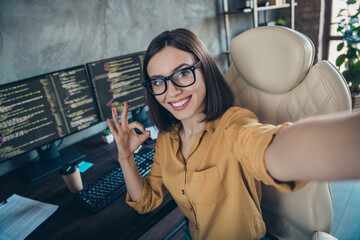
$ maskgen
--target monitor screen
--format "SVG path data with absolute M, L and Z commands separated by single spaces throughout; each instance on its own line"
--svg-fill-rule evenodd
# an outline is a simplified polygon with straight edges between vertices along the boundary
M 112 117 L 111 114 L 111 107 L 115 107 L 120 112 L 122 111 L 124 101 L 128 102 L 130 111 L 138 109 L 145 106 L 146 102 L 145 97 L 145 90 L 142 84 L 143 80 L 143 64 L 144 52 L 135 53 L 127 55 L 95 62 L 89 63 L 87 65 L 91 81 L 93 86 L 100 115 L 102 121 Z
M 0 162 L 24 153 L 83 129 L 95 124 L 99 122 L 95 102 L 90 87 L 85 66 L 83 65 L 31 78 L 0 86 Z

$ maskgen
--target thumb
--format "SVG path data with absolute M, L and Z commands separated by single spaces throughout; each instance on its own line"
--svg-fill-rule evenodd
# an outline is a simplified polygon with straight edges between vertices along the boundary
M 141 141 L 142 142 L 143 142 L 148 138 L 150 137 L 150 132 L 151 131 L 147 130 L 142 133 L 144 134 L 139 135 L 139 137 Z

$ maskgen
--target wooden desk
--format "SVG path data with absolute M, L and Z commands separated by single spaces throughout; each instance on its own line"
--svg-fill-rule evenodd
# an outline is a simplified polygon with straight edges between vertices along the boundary
M 139 214 L 125 203 L 125 194 L 124 194 L 104 209 L 94 215 L 78 204 L 68 190 L 58 171 L 47 176 L 33 183 L 28 180 L 22 170 L 17 170 L 0 178 L 0 199 L 4 199 L 10 196 L 14 193 L 37 200 L 53 204 L 58 205 L 59 209 L 47 220 L 34 231 L 27 239 L 117 239 L 137 239 L 169 213 L 176 208 L 176 204 L 168 193 L 162 204 L 158 209 L 150 213 L 143 215 Z M 83 184 L 86 186 L 105 173 L 116 166 L 117 153 L 115 143 L 109 144 L 104 144 L 98 134 L 86 140 L 74 145 L 74 147 L 86 155 L 85 161 L 94 163 L 94 165 L 82 175 Z

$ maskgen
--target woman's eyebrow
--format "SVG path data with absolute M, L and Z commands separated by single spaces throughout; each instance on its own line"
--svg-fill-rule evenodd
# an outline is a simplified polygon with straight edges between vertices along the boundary
M 171 74 L 170 75 L 184 67 L 187 67 L 192 66 L 186 63 L 183 63 L 179 65 L 173 69 Z M 164 76 L 162 75 L 154 75 L 149 77 L 152 79 L 157 78 L 164 78 Z

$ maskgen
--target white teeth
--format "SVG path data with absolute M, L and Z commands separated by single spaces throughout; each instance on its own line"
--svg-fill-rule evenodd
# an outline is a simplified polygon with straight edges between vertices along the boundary
M 175 103 L 171 103 L 173 106 L 178 107 L 182 106 L 183 105 L 187 102 L 189 101 L 190 97 L 188 98 L 183 100 Z

